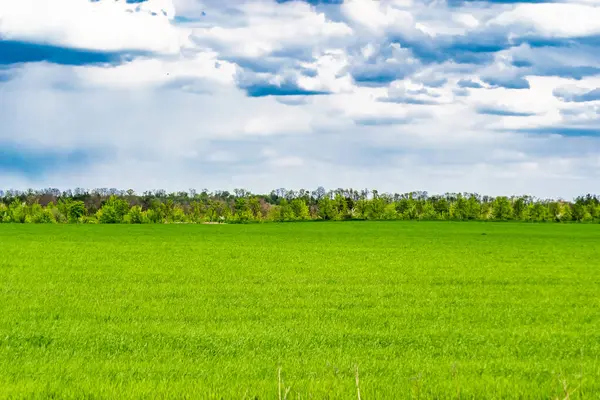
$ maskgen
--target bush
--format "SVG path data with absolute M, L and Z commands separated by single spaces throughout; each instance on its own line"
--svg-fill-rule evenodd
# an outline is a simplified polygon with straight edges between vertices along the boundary
M 86 210 L 85 205 L 83 201 L 72 201 L 68 210 L 67 216 L 70 223 L 75 223 L 80 221 L 82 217 L 86 214 Z
M 4 203 L 0 203 L 0 223 L 6 222 L 10 222 L 10 216 L 9 218 L 8 208 Z
M 160 211 L 158 211 L 154 209 L 150 209 L 146 211 L 146 216 L 147 220 L 151 223 L 163 223 L 163 219 L 161 214 Z
M 19 202 L 18 200 L 14 200 L 8 207 L 8 211 L 10 218 L 9 222 L 18 223 L 25 223 L 27 215 L 26 211 L 26 207 L 24 203 Z
M 147 223 L 149 222 L 147 217 L 140 206 L 133 206 L 128 213 L 125 218 L 127 223 L 136 224 L 140 224 Z
M 57 223 L 53 213 L 51 209 L 46 208 L 44 209 L 41 205 L 37 203 L 31 206 L 31 212 L 28 217 L 29 221 L 28 222 L 40 224 L 41 223 Z
M 97 218 L 100 223 L 112 224 L 124 222 L 124 217 L 128 214 L 129 210 L 129 205 L 126 201 L 119 198 L 115 196 L 111 196 L 97 213 Z
M 187 216 L 184 211 L 180 206 L 175 206 L 172 211 L 172 222 L 187 222 Z

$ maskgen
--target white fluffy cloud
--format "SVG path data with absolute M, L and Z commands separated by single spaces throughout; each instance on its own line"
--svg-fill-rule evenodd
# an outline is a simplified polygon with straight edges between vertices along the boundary
M 600 7 L 596 6 L 581 4 L 557 3 L 544 3 L 540 4 L 522 4 L 511 10 L 503 13 L 488 23 L 491 25 L 506 25 L 519 27 L 526 29 L 522 32 L 528 34 L 537 33 L 545 36 L 554 37 L 577 37 L 600 34 Z
M 188 32 L 174 27 L 170 22 L 175 15 L 175 8 L 170 0 L 151 0 L 147 2 L 128 4 L 123 0 L 99 1 L 65 0 L 51 1 L 29 0 L 0 0 L 0 35 L 4 40 L 27 41 L 36 43 L 77 48 L 95 51 L 120 51 L 127 50 L 169 53 L 177 53 L 187 42 Z
M 324 14 L 317 12 L 306 3 L 294 2 L 283 6 L 276 3 L 260 2 L 248 2 L 239 6 L 239 11 L 245 16 L 239 25 L 227 26 L 210 26 L 193 29 L 193 37 L 197 43 L 217 46 L 225 53 L 239 56 L 260 57 L 278 51 L 287 51 L 300 47 L 304 49 L 320 48 L 333 38 L 342 38 L 352 36 L 352 29 L 344 23 L 328 20 Z

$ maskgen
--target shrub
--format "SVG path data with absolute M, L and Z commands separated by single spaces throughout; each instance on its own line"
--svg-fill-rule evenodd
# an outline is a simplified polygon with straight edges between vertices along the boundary
M 57 223 L 53 213 L 51 209 L 44 208 L 39 204 L 37 203 L 31 206 L 30 215 L 28 216 L 29 222 L 34 223 Z
M 149 222 L 147 217 L 140 206 L 135 206 L 130 209 L 129 213 L 125 216 L 126 222 L 133 224 L 141 224 Z
M 9 218 L 8 208 L 4 203 L 0 203 L 0 223 L 6 222 L 10 222 L 10 216 Z
M 83 201 L 73 201 L 70 205 L 67 215 L 69 222 L 74 223 L 79 222 L 84 215 L 86 214 L 86 210 L 85 205 Z
M 10 222 L 19 223 L 25 223 L 27 214 L 26 212 L 26 208 L 25 204 L 18 201 L 19 200 L 15 200 L 9 205 L 8 210 L 10 217 Z
M 100 210 L 96 213 L 99 223 L 105 223 L 110 224 L 119 223 L 123 222 L 125 216 L 129 211 L 129 205 L 126 201 L 115 196 L 111 196 L 105 203 Z
M 163 219 L 161 213 L 158 211 L 154 209 L 150 209 L 146 211 L 146 216 L 147 220 L 151 223 L 163 223 Z

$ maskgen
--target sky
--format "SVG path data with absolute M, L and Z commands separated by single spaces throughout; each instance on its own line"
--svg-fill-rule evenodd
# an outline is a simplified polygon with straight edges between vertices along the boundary
M 431 193 L 459 192 L 568 198 L 587 193 L 600 193 L 600 4 L 598 0 L 481 0 L 244 0 L 0 0 L 0 189 L 77 188 L 164 189 L 170 191 L 194 189 L 227 190 L 242 188 L 261 193 L 275 189 L 356 188 L 400 193 L 421 190 Z

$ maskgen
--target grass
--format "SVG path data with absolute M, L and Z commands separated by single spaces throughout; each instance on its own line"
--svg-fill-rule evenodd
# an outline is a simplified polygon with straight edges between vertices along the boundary
M 0 225 L 0 398 L 277 398 L 388 399 L 416 398 L 465 399 L 595 399 L 600 391 L 600 229 L 597 225 L 450 223 L 345 222 L 327 223 L 244 225 L 69 226 L 33 225 Z

